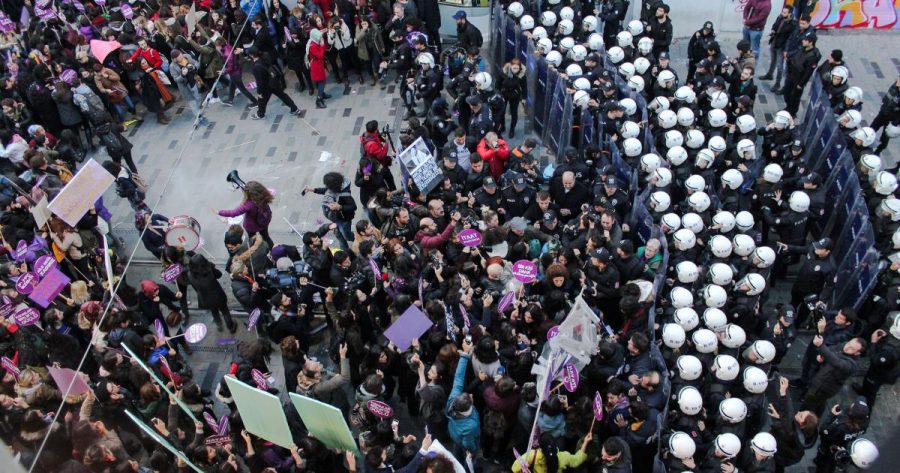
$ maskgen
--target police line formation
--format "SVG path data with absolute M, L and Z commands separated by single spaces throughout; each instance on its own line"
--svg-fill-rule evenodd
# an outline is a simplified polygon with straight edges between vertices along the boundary
M 760 127 L 753 114 L 756 92 L 753 42 L 740 42 L 734 60 L 723 54 L 710 21 L 690 37 L 688 76 L 682 81 L 671 65 L 669 6 L 644 1 L 640 20 L 624 22 L 626 7 L 618 0 L 595 4 L 551 0 L 540 10 L 514 2 L 496 10 L 492 31 L 493 74 L 480 54 L 482 34 L 457 12 L 458 44 L 441 48 L 430 3 L 311 3 L 291 12 L 276 3 L 257 17 L 231 1 L 198 22 L 204 36 L 185 41 L 190 6 L 65 3 L 62 20 L 47 18 L 47 3 L 24 8 L 33 18 L 23 35 L 11 32 L 4 97 L 4 177 L 0 223 L 9 262 L 2 264 L 3 439 L 31 471 L 428 471 L 775 472 L 796 464 L 815 446 L 815 471 L 857 471 L 875 465 L 879 449 L 864 436 L 879 387 L 896 381 L 900 323 L 896 315 L 900 209 L 896 177 L 879 157 L 900 126 L 900 80 L 892 85 L 871 127 L 862 126 L 862 96 L 838 50 L 822 61 L 807 12 L 785 10 L 772 27 L 773 72 L 783 73 L 786 108 Z M 144 204 L 145 188 L 120 125 L 136 98 L 164 124 L 170 74 L 200 123 L 223 70 L 263 119 L 268 96 L 277 95 L 294 112 L 276 57 L 293 70 L 323 108 L 326 64 L 345 85 L 365 50 L 374 82 L 396 80 L 407 113 L 396 156 L 391 133 L 370 120 L 360 138 L 360 161 L 353 180 L 331 171 L 319 187 L 304 190 L 321 196 L 325 225 L 301 234 L 302 246 L 273 242 L 268 233 L 274 196 L 262 183 L 227 177 L 245 196 L 239 207 L 219 211 L 220 217 L 244 217 L 225 234 L 226 272 L 234 297 L 250 315 L 245 329 L 232 320 L 219 269 L 199 249 L 199 224 L 191 217 L 166 218 Z M 66 186 L 95 137 L 105 146 L 118 194 L 132 203 L 143 246 L 161 261 L 161 278 L 131 285 L 102 200 L 75 223 L 54 215 L 38 226 L 42 197 L 52 200 Z M 352 445 L 339 449 L 288 401 L 284 406 L 290 444 L 273 440 L 256 420 L 270 415 L 239 404 L 231 388 L 246 385 L 275 394 L 293 393 L 337 407 L 353 435 Z M 191 366 L 191 346 L 214 330 L 190 320 L 188 289 L 213 316 L 221 346 L 233 345 L 228 375 L 206 393 Z M 435 151 L 439 179 L 420 181 L 415 169 L 402 169 L 399 189 L 390 168 L 418 145 Z M 501 136 L 515 137 L 520 103 L 557 162 L 541 167 L 533 137 L 512 148 Z M 100 27 L 134 53 L 99 62 L 80 48 Z M 812 331 L 799 378 L 788 380 L 777 369 L 801 330 Z M 258 97 L 245 89 L 232 44 L 243 44 L 252 62 Z M 833 402 L 868 354 L 868 369 L 850 405 Z M 328 49 L 352 25 L 357 54 Z M 286 383 L 270 378 L 273 343 L 281 351 Z M 401 315 L 426 321 L 419 331 L 392 323 Z M 790 290 L 790 302 L 768 299 L 775 285 Z M 801 95 L 812 84 L 803 122 L 796 121 Z M 250 342 L 224 338 L 240 329 L 258 333 Z M 331 362 L 306 355 L 324 344 Z M 405 408 L 415 426 L 391 422 Z M 744 8 L 755 33 L 761 30 L 753 8 Z M 157 49 L 176 47 L 168 64 Z M 400 434 L 424 427 L 424 437 Z M 312 62 L 296 63 L 300 49 Z M 323 319 L 328 331 L 312 330 Z

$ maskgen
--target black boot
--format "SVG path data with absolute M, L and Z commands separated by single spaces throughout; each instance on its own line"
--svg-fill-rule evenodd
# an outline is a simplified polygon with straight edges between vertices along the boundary
M 318 109 L 322 109 L 327 108 L 325 104 L 324 99 L 320 98 L 319 97 L 316 101 L 316 108 Z

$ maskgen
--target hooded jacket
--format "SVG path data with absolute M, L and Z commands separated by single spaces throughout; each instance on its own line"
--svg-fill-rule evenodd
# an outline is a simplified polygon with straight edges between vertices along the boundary
M 448 421 L 448 427 L 451 438 L 455 444 L 473 454 L 478 452 L 480 448 L 480 417 L 477 409 L 473 406 L 470 413 L 466 415 L 453 410 L 453 402 L 462 394 L 466 372 L 471 354 L 465 353 L 460 353 L 461 356 L 457 366 L 452 387 L 445 410 Z

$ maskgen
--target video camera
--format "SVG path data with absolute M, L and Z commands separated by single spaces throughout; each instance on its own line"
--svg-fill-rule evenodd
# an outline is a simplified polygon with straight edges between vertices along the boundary
M 226 176 L 226 181 L 230 183 L 234 186 L 234 191 L 239 189 L 243 190 L 247 184 L 240 178 L 237 170 L 233 170 Z
M 287 267 L 278 267 L 266 269 L 265 277 L 267 284 L 274 289 L 287 293 L 294 293 L 297 289 L 299 277 L 309 277 L 308 265 L 303 261 L 293 261 L 291 265 Z

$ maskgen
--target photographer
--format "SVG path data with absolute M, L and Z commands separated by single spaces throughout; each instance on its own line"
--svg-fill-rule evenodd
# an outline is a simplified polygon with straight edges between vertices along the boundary
M 310 191 L 323 196 L 322 203 L 322 209 L 325 217 L 336 224 L 335 236 L 343 249 L 350 251 L 349 242 L 353 240 L 353 236 L 351 224 L 355 216 L 357 205 L 350 191 L 350 181 L 341 174 L 336 172 L 329 172 L 323 178 L 324 187 L 318 188 L 304 187 L 303 194 Z
M 365 124 L 365 131 L 360 137 L 360 142 L 361 146 L 360 153 L 362 157 L 373 159 L 381 165 L 380 171 L 387 190 L 396 190 L 396 185 L 390 167 L 394 158 L 388 155 L 389 151 L 389 144 L 378 130 L 379 123 L 375 120 L 371 120 Z M 386 125 L 384 132 L 390 140 L 389 130 Z
M 293 336 L 298 340 L 301 351 L 308 352 L 310 345 L 310 319 L 312 315 L 307 313 L 307 304 L 303 303 L 300 295 L 296 292 L 278 291 L 270 300 L 274 321 L 267 326 L 268 337 L 275 343 L 279 343 L 288 336 Z

